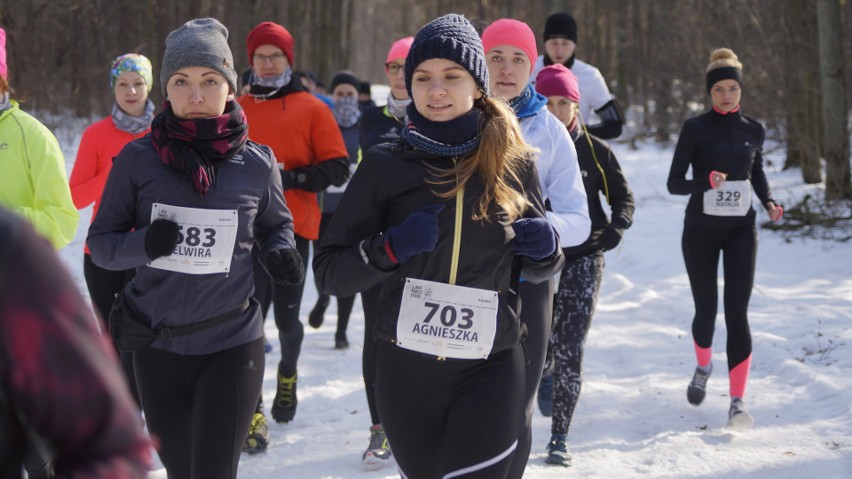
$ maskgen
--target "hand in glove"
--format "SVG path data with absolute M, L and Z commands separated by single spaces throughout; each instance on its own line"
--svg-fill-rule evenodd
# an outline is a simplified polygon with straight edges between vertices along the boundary
M 293 172 L 289 170 L 279 169 L 280 173 L 282 182 L 283 192 L 294 188 L 295 184 L 295 177 Z
M 553 254 L 556 250 L 558 243 L 558 235 L 548 221 L 543 218 L 521 218 L 512 223 L 512 227 L 515 234 L 513 249 L 516 254 L 526 256 L 536 261 L 540 261 Z
M 146 255 L 152 260 L 165 256 L 170 256 L 173 252 L 178 243 L 180 236 L 180 228 L 177 222 L 166 219 L 155 219 L 148 227 L 145 235 L 145 239 L 144 243 Z
M 299 284 L 304 281 L 305 271 L 303 260 L 297 250 L 293 248 L 284 248 L 275 250 L 267 254 L 266 261 L 266 266 L 270 275 L 276 283 L 284 285 L 294 285 Z
M 602 232 L 598 240 L 598 244 L 603 251 L 608 251 L 614 249 L 621 241 L 623 234 L 623 229 L 617 228 L 610 223 Z
M 444 204 L 437 204 L 423 208 L 408 215 L 401 225 L 389 229 L 385 234 L 385 250 L 389 258 L 395 263 L 400 263 L 419 253 L 433 251 L 437 243 L 438 237 L 438 220 L 437 216 L 444 208 Z

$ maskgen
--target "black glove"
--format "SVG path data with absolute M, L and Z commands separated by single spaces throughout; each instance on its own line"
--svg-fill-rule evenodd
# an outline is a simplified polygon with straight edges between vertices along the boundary
M 156 219 L 149 225 L 145 235 L 145 251 L 147 256 L 152 260 L 165 256 L 170 256 L 173 252 L 178 243 L 180 236 L 180 228 L 177 222 L 166 219 Z
M 288 170 L 280 169 L 280 173 L 282 182 L 283 190 L 286 191 L 292 189 L 296 183 L 294 173 Z
M 559 239 L 558 235 L 548 221 L 543 218 L 522 218 L 511 223 L 515 234 L 513 249 L 516 254 L 526 256 L 536 261 L 540 261 L 553 254 L 556 250 Z
M 304 282 L 305 270 L 303 259 L 295 248 L 282 248 L 271 252 L 267 255 L 266 262 L 267 270 L 275 282 L 284 285 L 296 285 Z
M 598 240 L 598 244 L 603 251 L 608 251 L 614 249 L 621 241 L 623 234 L 623 229 L 614 226 L 610 223 L 602 232 Z
M 286 170 L 280 169 L 283 191 L 300 188 L 304 188 L 307 180 L 307 176 L 305 172 L 300 170 Z

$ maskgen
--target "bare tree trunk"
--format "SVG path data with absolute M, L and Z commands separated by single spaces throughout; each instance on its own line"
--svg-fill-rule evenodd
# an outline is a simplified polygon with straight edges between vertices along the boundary
M 673 76 L 659 73 L 653 81 L 654 85 L 653 91 L 655 102 L 653 115 L 654 127 L 654 137 L 656 141 L 663 143 L 669 142 L 673 123 L 672 112 L 674 108 L 673 87 Z M 673 35 L 666 14 L 667 5 L 652 3 L 650 16 L 653 26 L 649 34 L 654 44 L 663 45 L 672 44 Z M 668 54 L 667 49 L 659 48 L 654 51 L 652 60 L 656 66 L 658 72 L 668 71 Z
M 533 2 L 518 0 L 183 0 L 0 0 L 0 25 L 6 29 L 10 78 L 16 96 L 30 110 L 72 111 L 83 116 L 104 115 L 113 100 L 104 86 L 108 62 L 119 54 L 137 51 L 151 58 L 157 78 L 166 35 L 191 18 L 210 15 L 227 25 L 238 71 L 249 65 L 244 42 L 249 31 L 261 21 L 274 21 L 286 27 L 295 38 L 295 68 L 313 70 L 325 81 L 337 70 L 350 69 L 364 79 L 384 83 L 383 64 L 392 41 L 416 33 L 421 26 L 442 13 L 457 12 L 487 24 L 501 17 L 515 18 L 531 25 L 540 51 L 544 50 L 541 36 L 546 18 L 554 12 L 571 12 L 579 22 L 577 57 L 598 67 L 625 111 L 631 109 L 632 127 L 643 136 L 654 135 L 664 140 L 684 119 L 707 107 L 703 72 L 709 51 L 725 45 L 734 49 L 747 66 L 748 84 L 742 95 L 749 114 L 765 120 L 771 140 L 785 131 L 810 138 L 823 135 L 806 129 L 817 128 L 823 114 L 804 110 L 789 115 L 804 115 L 798 126 L 783 128 L 791 108 L 822 108 L 813 92 L 819 90 L 815 67 L 818 37 L 801 26 L 805 15 L 815 22 L 816 2 L 809 0 L 739 0 L 541 0 Z M 852 65 L 852 35 L 843 29 L 833 41 L 845 50 L 846 59 L 835 64 Z M 791 161 L 802 161 L 795 151 L 818 152 L 801 138 L 791 145 Z M 846 0 L 842 7 L 834 6 L 834 22 L 852 14 L 852 1 Z M 812 13 L 792 18 L 784 11 L 805 6 Z M 784 53 L 791 40 L 808 50 L 798 54 Z M 812 181 L 815 175 L 807 160 L 801 164 L 806 181 Z M 151 97 L 157 105 L 161 100 L 158 80 Z M 786 83 L 789 75 L 805 74 L 795 85 Z M 852 70 L 846 69 L 846 83 L 852 82 Z M 798 97 L 813 99 L 796 106 Z
M 783 4 L 786 30 L 789 34 L 785 41 L 785 103 L 787 107 L 787 153 L 784 168 L 801 167 L 802 177 L 805 183 L 813 184 L 821 182 L 820 152 L 821 136 L 821 112 L 819 84 L 819 68 L 818 45 L 816 37 L 816 8 L 809 0 L 791 0 Z
M 842 45 L 843 33 L 839 0 L 821 0 L 817 3 L 821 72 L 821 80 L 823 96 L 822 106 L 824 125 L 824 150 L 826 161 L 826 200 L 852 198 L 852 183 L 850 179 L 849 135 L 847 123 L 848 112 L 844 71 L 844 59 Z

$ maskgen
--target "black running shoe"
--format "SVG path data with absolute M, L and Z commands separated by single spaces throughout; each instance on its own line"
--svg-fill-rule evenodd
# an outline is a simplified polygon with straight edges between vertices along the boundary
M 709 371 L 705 372 L 701 368 L 696 367 L 693 377 L 687 389 L 687 396 L 689 403 L 697 406 L 701 404 L 705 398 L 707 381 L 712 371 L 712 364 L 711 362 Z
M 310 326 L 316 329 L 320 328 L 324 321 L 324 314 L 330 302 L 330 295 L 320 294 L 315 305 L 309 314 L 308 322 Z
M 280 373 L 277 374 L 278 385 L 275 398 L 271 409 L 271 413 L 274 420 L 279 423 L 286 423 L 292 421 L 295 415 L 298 401 L 296 392 L 297 380 L 297 372 L 289 377 L 285 377 Z

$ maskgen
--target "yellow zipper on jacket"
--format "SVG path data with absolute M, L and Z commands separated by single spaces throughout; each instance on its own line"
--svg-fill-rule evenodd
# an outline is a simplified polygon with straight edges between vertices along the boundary
M 462 188 L 457 191 L 456 198 L 456 204 L 454 232 L 452 256 L 450 268 L 449 283 L 451 285 L 455 285 L 457 278 L 458 264 L 460 253 L 460 249 L 462 228 L 463 210 L 464 188 Z M 456 179 L 458 185 L 458 173 L 456 173 Z M 453 158 L 454 165 L 457 159 Z
M 464 188 L 460 188 L 456 195 L 456 208 L 454 224 L 453 248 L 451 258 L 450 272 L 448 284 L 455 285 L 457 278 L 458 264 L 460 253 L 461 236 L 462 228 L 463 210 Z M 437 361 L 446 361 L 446 356 L 438 356 Z M 456 164 L 456 158 L 452 158 L 454 165 Z M 458 173 L 456 173 L 456 180 L 458 185 Z

